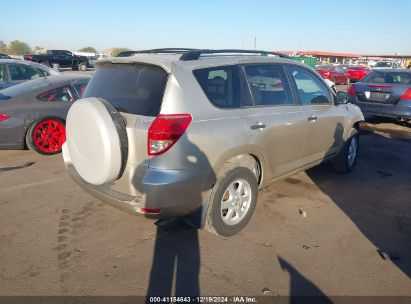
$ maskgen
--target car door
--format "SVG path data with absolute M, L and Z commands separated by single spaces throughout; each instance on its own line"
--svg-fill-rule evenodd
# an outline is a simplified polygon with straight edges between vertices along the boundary
M 264 65 L 247 65 L 242 68 L 243 88 L 243 97 L 242 117 L 247 131 L 252 141 L 262 152 L 270 170 L 270 177 L 275 178 L 298 169 L 300 165 L 300 158 L 306 134 L 306 128 L 303 127 L 306 123 L 306 118 L 300 106 L 296 101 L 291 89 L 284 67 L 280 64 L 266 64 Z
M 69 52 L 63 51 L 54 51 L 55 57 L 55 62 L 59 64 L 63 67 L 70 66 L 71 66 L 72 58 L 73 57 L 68 55 Z
M 343 108 L 335 105 L 334 96 L 326 84 L 311 71 L 303 67 L 291 65 L 288 69 L 292 84 L 297 92 L 304 113 L 309 124 L 307 137 L 302 150 L 301 161 L 301 165 L 305 167 L 311 164 L 322 160 L 336 153 L 343 143 L 344 126 L 345 112 Z
M 46 91 L 39 94 L 34 101 L 36 110 L 39 117 L 54 116 L 60 117 L 65 119 L 68 111 L 71 105 L 77 98 L 76 94 L 73 90 L 71 86 L 67 85 Z

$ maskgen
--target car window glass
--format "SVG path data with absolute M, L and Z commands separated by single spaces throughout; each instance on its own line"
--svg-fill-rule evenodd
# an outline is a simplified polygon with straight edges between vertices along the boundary
M 84 93 L 83 97 L 97 97 L 105 99 L 110 103 L 119 111 L 137 115 L 152 116 L 157 116 L 160 112 L 164 93 L 168 78 L 168 74 L 160 67 L 146 64 L 107 64 L 102 66 L 97 70 L 88 84 Z
M 3 64 L 0 64 L 0 82 L 6 81 L 4 66 Z
M 411 72 L 389 72 L 375 71 L 369 74 L 361 80 L 362 82 L 375 83 L 399 84 L 411 84 Z
M 268 65 L 264 66 L 247 66 L 245 69 L 247 81 L 253 98 L 254 103 L 256 106 L 263 105 L 290 105 L 294 104 L 287 82 L 285 73 L 283 67 L 279 65 Z
M 222 108 L 240 108 L 239 77 L 238 67 L 234 66 L 225 66 L 223 67 L 201 69 L 193 71 L 194 74 L 201 87 L 208 98 L 215 106 Z
M 292 76 L 295 82 L 299 95 L 302 105 L 319 104 L 330 104 L 331 102 L 330 93 L 326 85 L 311 72 L 303 68 L 295 67 L 291 67 L 290 70 Z
M 82 97 L 83 93 L 84 94 L 87 84 L 87 82 L 83 82 L 85 83 L 78 83 L 73 85 L 73 86 L 75 89 L 79 97 Z
M 36 79 L 42 77 L 42 76 L 38 71 L 31 67 L 30 66 L 21 64 L 22 65 L 12 64 L 10 65 L 9 66 L 9 70 L 11 78 L 11 80 L 31 80 Z
M 73 102 L 74 100 L 72 92 L 70 91 L 69 87 L 65 86 L 66 87 L 63 87 L 48 91 L 41 94 L 37 96 L 38 100 L 51 102 L 58 101 Z

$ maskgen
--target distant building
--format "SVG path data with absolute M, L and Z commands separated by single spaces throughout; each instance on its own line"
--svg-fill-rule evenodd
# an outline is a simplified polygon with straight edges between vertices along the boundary
M 362 55 L 361 55 L 346 53 L 325 52 L 319 51 L 280 51 L 280 52 L 290 56 L 306 56 L 313 57 L 317 59 L 318 64 L 331 64 L 333 63 L 348 64 L 356 62 Z

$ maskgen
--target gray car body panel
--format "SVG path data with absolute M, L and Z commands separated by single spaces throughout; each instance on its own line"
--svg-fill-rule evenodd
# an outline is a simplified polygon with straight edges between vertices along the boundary
M 197 69 L 229 65 L 258 64 L 275 64 L 299 66 L 311 71 L 328 87 L 320 75 L 307 66 L 291 60 L 268 57 L 249 56 L 215 57 L 209 56 L 193 61 L 180 61 L 176 55 L 138 55 L 131 57 L 103 59 L 95 65 L 97 69 L 107 63 L 122 64 L 146 63 L 162 67 L 169 75 L 162 103 L 160 114 L 173 114 L 190 113 L 193 119 L 185 133 L 170 150 L 159 156 L 147 157 L 147 131 L 154 118 L 122 113 L 125 119 L 129 146 L 127 165 L 121 177 L 116 181 L 100 186 L 94 186 L 86 182 L 77 174 L 63 145 L 63 155 L 70 174 L 84 189 L 116 207 L 123 206 L 131 213 L 135 214 L 139 212 L 139 208 L 161 209 L 160 214 L 150 214 L 145 216 L 159 218 L 189 214 L 196 210 L 202 210 L 203 218 L 208 206 L 208 199 L 221 169 L 228 163 L 258 162 L 260 174 L 260 188 L 272 181 L 290 175 L 315 165 L 337 154 L 346 140 L 352 135 L 354 125 L 364 119 L 358 107 L 351 104 L 302 106 L 296 97 L 294 106 L 271 106 L 231 109 L 219 109 L 210 102 L 193 74 L 193 70 Z M 263 120 L 267 126 L 263 131 L 250 129 L 257 120 Z M 313 113 L 317 113 L 319 127 L 315 127 L 306 119 Z M 122 194 L 130 196 L 128 202 L 120 203 Z M 333 91 L 329 89 L 330 96 L 335 96 Z M 115 193 L 122 193 L 117 199 Z
M 0 113 L 12 117 L 0 122 L 0 149 L 23 149 L 25 146 L 25 136 L 30 125 L 39 119 L 46 117 L 55 117 L 65 120 L 71 103 L 62 101 L 48 102 L 39 100 L 35 97 L 50 90 L 88 80 L 90 76 L 72 75 L 65 75 L 51 76 L 23 83 L 4 90 L 0 91 Z M 33 86 L 33 89 L 28 89 Z

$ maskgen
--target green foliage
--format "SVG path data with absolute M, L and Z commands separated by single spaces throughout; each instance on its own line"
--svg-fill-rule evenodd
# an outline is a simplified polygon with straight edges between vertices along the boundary
M 84 47 L 78 50 L 80 52 L 86 52 L 93 53 L 97 53 L 96 49 L 92 47 L 88 46 L 89 47 Z
M 128 48 L 113 48 L 111 52 L 111 56 L 114 57 L 120 53 L 126 51 L 130 51 L 130 49 Z
M 0 52 L 3 53 L 7 53 L 7 46 L 4 42 L 0 40 Z
M 10 42 L 8 46 L 8 53 L 14 55 L 25 55 L 31 53 L 32 51 L 30 47 L 27 43 L 16 40 L 11 42 Z

